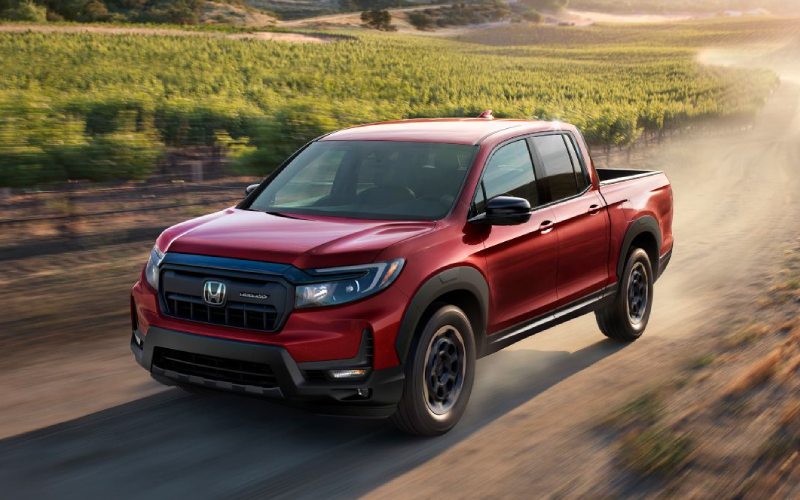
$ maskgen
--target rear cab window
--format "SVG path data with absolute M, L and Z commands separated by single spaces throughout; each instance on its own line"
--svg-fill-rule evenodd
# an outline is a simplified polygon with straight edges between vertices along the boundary
M 529 139 L 536 152 L 537 160 L 537 171 L 542 182 L 542 194 L 549 202 L 553 202 L 574 196 L 585 190 L 588 184 L 585 173 L 577 155 L 577 151 L 570 137 L 565 134 L 552 134 L 548 135 L 534 136 Z

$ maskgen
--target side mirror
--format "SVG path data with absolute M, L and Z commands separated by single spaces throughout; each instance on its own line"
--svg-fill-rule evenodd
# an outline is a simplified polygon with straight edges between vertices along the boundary
M 248 195 L 249 195 L 261 185 L 259 184 L 251 184 L 245 188 L 245 194 Z
M 522 224 L 531 219 L 531 207 L 529 202 L 522 198 L 506 196 L 498 196 L 488 200 L 485 210 L 485 222 L 491 225 L 506 226 Z

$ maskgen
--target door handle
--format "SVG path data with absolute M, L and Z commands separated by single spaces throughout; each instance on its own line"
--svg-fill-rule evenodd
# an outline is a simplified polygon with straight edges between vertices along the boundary
M 594 215 L 600 212 L 601 206 L 597 204 L 591 204 L 587 212 L 591 215 Z
M 550 232 L 554 229 L 555 225 L 554 221 L 546 220 L 540 224 L 539 229 L 542 234 L 546 234 Z

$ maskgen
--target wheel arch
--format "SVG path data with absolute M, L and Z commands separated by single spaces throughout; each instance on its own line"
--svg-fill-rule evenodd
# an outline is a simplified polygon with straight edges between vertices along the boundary
M 632 248 L 642 248 L 648 254 L 651 264 L 653 276 L 660 276 L 658 271 L 661 243 L 661 238 L 660 227 L 657 221 L 653 216 L 646 215 L 637 219 L 631 223 L 624 237 L 616 268 L 616 275 L 618 280 L 621 280 L 622 276 L 628 256 Z
M 487 281 L 478 270 L 470 266 L 460 266 L 445 270 L 431 277 L 420 287 L 411 300 L 402 318 L 396 341 L 396 351 L 401 364 L 405 362 L 410 349 L 419 329 L 441 304 L 455 305 L 464 311 L 472 327 L 478 356 L 484 352 L 486 326 L 488 321 L 489 299 L 489 289 Z

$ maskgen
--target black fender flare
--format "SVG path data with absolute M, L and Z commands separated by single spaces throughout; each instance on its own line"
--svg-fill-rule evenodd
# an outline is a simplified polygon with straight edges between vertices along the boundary
M 481 272 L 470 266 L 460 266 L 447 269 L 431 277 L 420 287 L 411 300 L 402 318 L 396 340 L 396 351 L 402 365 L 405 361 L 421 320 L 428 307 L 444 294 L 456 291 L 465 291 L 474 295 L 479 304 L 482 324 L 480 330 L 473 332 L 476 336 L 475 340 L 479 355 L 483 350 L 489 307 L 489 286 Z
M 627 230 L 621 246 L 621 251 L 619 255 L 616 271 L 617 280 L 621 280 L 622 275 L 631 246 L 634 239 L 642 234 L 647 233 L 653 236 L 656 242 L 656 257 L 651 264 L 654 276 L 658 276 L 659 255 L 662 242 L 660 226 L 655 218 L 649 215 L 645 215 L 632 222 Z

